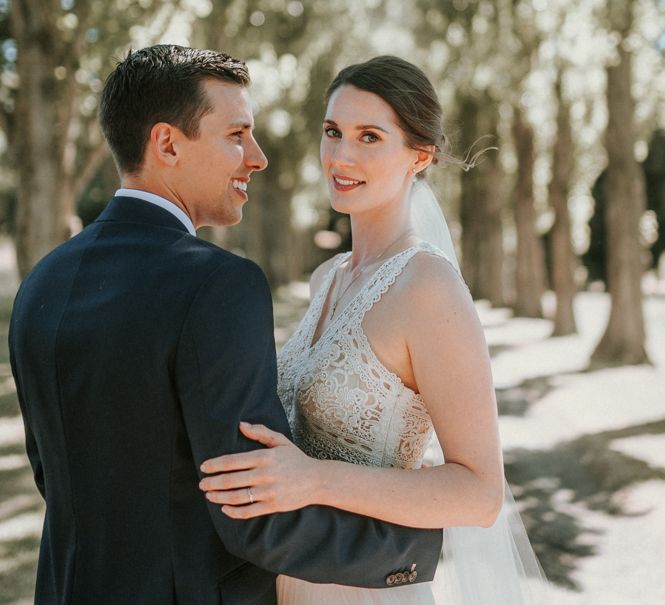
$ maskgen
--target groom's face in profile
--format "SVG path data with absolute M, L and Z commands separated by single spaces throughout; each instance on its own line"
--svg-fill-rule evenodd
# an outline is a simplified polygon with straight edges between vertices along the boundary
M 249 94 L 246 87 L 210 78 L 202 84 L 212 110 L 201 117 L 198 137 L 189 139 L 185 137 L 180 140 L 179 159 L 177 171 L 181 198 L 196 228 L 204 226 L 223 226 L 237 224 L 242 219 L 242 207 L 248 199 L 250 175 L 255 171 L 262 171 L 267 165 L 267 160 L 253 136 L 254 123 Z

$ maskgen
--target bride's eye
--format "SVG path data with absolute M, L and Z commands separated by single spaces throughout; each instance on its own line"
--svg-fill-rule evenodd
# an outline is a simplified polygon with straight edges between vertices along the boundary
M 361 141 L 368 143 L 374 143 L 380 140 L 380 139 L 376 134 L 369 132 L 368 133 L 364 133 L 361 137 Z
M 327 137 L 334 138 L 341 138 L 341 134 L 338 129 L 337 129 L 333 127 L 326 127 L 325 129 L 324 127 L 324 132 Z

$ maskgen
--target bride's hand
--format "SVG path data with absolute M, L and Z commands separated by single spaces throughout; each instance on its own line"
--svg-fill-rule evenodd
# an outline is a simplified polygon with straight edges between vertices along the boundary
M 227 455 L 207 460 L 201 466 L 202 472 L 211 475 L 201 480 L 200 486 L 209 501 L 222 505 L 222 512 L 235 519 L 246 519 L 271 513 L 295 510 L 314 503 L 314 496 L 320 476 L 318 461 L 307 456 L 285 436 L 262 425 L 252 425 L 241 421 L 240 430 L 247 438 L 260 442 L 268 448 Z

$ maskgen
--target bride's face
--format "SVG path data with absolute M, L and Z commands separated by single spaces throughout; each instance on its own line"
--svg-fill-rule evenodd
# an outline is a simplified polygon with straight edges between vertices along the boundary
M 350 214 L 377 210 L 388 204 L 405 203 L 413 175 L 413 168 L 422 169 L 419 159 L 419 152 L 407 147 L 403 131 L 399 125 L 394 110 L 378 95 L 345 85 L 335 91 L 329 101 L 324 121 L 320 150 L 322 166 L 330 189 L 332 206 L 337 211 Z

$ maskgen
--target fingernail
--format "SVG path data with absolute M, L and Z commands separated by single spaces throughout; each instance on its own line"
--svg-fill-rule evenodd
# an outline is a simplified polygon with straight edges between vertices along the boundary
M 240 424 L 243 428 L 251 428 L 251 424 L 245 421 L 241 421 Z
M 210 492 L 206 492 L 205 495 L 205 497 L 209 500 L 211 500 L 211 494 Z
M 202 490 L 206 489 L 204 487 L 204 481 L 200 481 L 199 484 L 199 488 Z
M 206 463 L 204 463 L 200 466 L 200 470 L 205 473 L 207 472 L 207 468 L 208 468 Z

